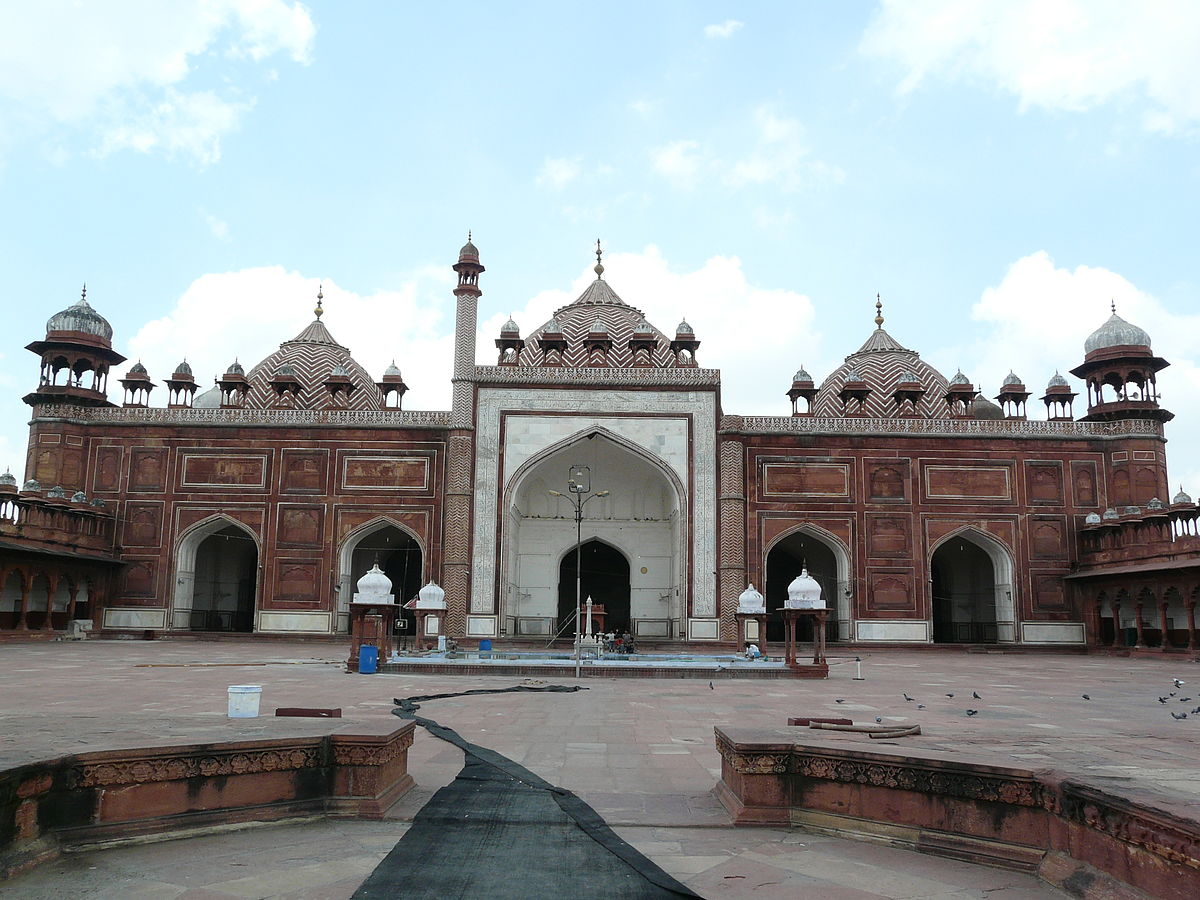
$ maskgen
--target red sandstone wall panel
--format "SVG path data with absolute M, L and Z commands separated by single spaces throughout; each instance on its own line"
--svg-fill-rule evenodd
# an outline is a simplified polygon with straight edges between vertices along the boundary
M 1061 506 L 1064 501 L 1063 468 L 1061 461 L 1027 461 L 1025 465 L 1026 495 L 1028 502 L 1032 505 L 1050 505 Z
M 1097 486 L 1096 463 L 1091 461 L 1071 460 L 1071 472 L 1074 504 L 1078 507 L 1093 508 L 1100 506 L 1100 500 Z
M 183 451 L 181 455 L 180 491 L 266 489 L 269 475 L 269 458 L 265 455 L 204 453 Z
M 892 569 L 874 569 L 869 572 L 867 578 L 868 588 L 865 612 L 882 613 L 916 613 L 918 608 L 917 600 L 913 585 L 913 570 L 909 568 L 896 568 Z
M 265 511 L 263 505 L 211 504 L 176 503 L 174 507 L 175 513 L 175 526 L 173 536 L 173 543 L 186 530 L 196 524 L 215 515 L 222 514 L 245 525 L 260 538 L 264 537 Z
M 130 492 L 164 492 L 166 487 L 167 453 L 166 448 L 154 448 L 138 447 L 130 451 L 130 468 L 128 483 Z
M 869 558 L 909 558 L 911 553 L 911 542 L 910 538 L 911 522 L 910 516 L 878 514 L 867 514 L 867 547 Z
M 764 497 L 779 498 L 817 497 L 824 498 L 850 498 L 850 467 L 848 462 L 765 462 L 763 466 L 762 491 Z
M 125 556 L 126 565 L 120 577 L 119 594 L 122 598 L 134 598 L 153 599 L 158 596 L 159 562 L 157 557 L 134 558 Z
M 318 494 L 327 492 L 328 482 L 329 450 L 325 449 L 299 450 L 286 448 L 282 453 L 282 483 L 279 490 L 284 493 L 297 493 Z
M 160 546 L 162 541 L 163 514 L 165 506 L 164 501 L 128 501 L 125 505 L 122 523 L 121 542 L 125 547 L 143 547 L 152 548 Z
M 1065 585 L 1062 579 L 1066 572 L 1062 571 L 1053 572 L 1030 572 L 1032 604 L 1031 613 L 1044 612 L 1064 613 L 1070 611 Z
M 280 503 L 278 510 L 278 522 L 276 532 L 276 544 L 280 547 L 318 547 L 323 543 L 325 507 L 319 504 Z
M 969 464 L 952 465 L 926 463 L 924 470 L 926 500 L 1014 501 L 1011 466 Z
M 431 486 L 431 454 L 391 454 L 378 451 L 356 451 L 340 453 L 339 488 L 345 491 L 402 491 L 428 493 Z
M 321 599 L 320 579 L 323 568 L 322 560 L 318 558 L 281 557 L 276 560 L 275 599 L 292 603 L 314 604 Z
M 906 501 L 910 495 L 909 486 L 911 478 L 911 465 L 908 459 L 892 459 L 881 461 L 868 459 L 864 461 L 867 486 L 867 496 L 872 502 L 889 501 Z
M 103 445 L 95 450 L 92 486 L 92 492 L 116 492 L 120 490 L 120 478 L 124 448 L 117 445 Z
M 1036 516 L 1030 519 L 1030 542 L 1032 558 L 1046 560 L 1067 560 L 1068 550 L 1066 537 L 1067 525 L 1065 517 Z

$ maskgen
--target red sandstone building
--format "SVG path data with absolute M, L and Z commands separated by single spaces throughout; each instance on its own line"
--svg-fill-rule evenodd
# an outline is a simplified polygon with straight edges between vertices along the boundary
M 763 589 L 771 615 L 767 640 L 779 640 L 786 586 L 804 564 L 824 588 L 831 641 L 1074 646 L 1104 644 L 1195 649 L 1194 610 L 1200 574 L 1197 508 L 1182 491 L 1169 503 L 1163 426 L 1172 416 L 1158 404 L 1156 374 L 1169 364 L 1151 351 L 1149 335 L 1114 314 L 1088 338 L 1083 361 L 1070 371 L 1086 384 L 1086 412 L 1075 418 L 1076 391 L 1056 372 L 1040 398 L 1046 418 L 1026 418 L 1031 391 L 1011 372 L 991 403 L 959 372 L 948 380 L 884 330 L 880 308 L 867 341 L 819 384 L 801 368 L 787 392 L 792 415 L 742 416 L 720 407 L 720 371 L 698 366 L 699 339 L 686 320 L 665 334 L 614 293 L 597 258 L 596 279 L 579 298 L 525 336 L 511 319 L 496 338 L 497 364 L 475 364 L 476 309 L 484 267 L 469 241 L 459 255 L 452 410 L 420 413 L 401 409 L 406 385 L 394 364 L 375 381 L 324 326 L 319 298 L 314 321 L 247 372 L 237 361 L 204 392 L 186 362 L 159 385 L 139 363 L 124 372 L 120 406 L 109 399 L 109 375 L 126 360 L 112 348 L 112 328 L 84 299 L 48 320 L 46 337 L 27 346 L 41 360 L 23 488 L 12 475 L 0 477 L 0 630 L 54 632 L 83 617 L 107 633 L 247 632 L 294 636 L 345 633 L 355 582 L 378 559 L 403 601 L 431 580 L 446 590 L 446 632 L 457 638 L 547 639 L 573 630 L 578 560 L 582 593 L 604 606 L 607 623 L 646 642 L 734 642 L 737 597 L 751 582 Z M 589 474 L 579 543 L 567 472 L 582 464 Z

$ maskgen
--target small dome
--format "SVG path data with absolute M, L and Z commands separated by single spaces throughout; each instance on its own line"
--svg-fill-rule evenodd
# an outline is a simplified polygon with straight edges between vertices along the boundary
M 1103 519 L 1107 521 L 1119 519 L 1119 515 L 1115 508 L 1109 507 L 1111 508 L 1106 509 L 1103 515 Z
M 21 488 L 22 492 L 40 492 L 42 489 L 40 483 L 35 479 L 30 478 L 26 481 Z
M 396 365 L 394 359 L 384 372 L 384 377 L 401 377 L 401 370 Z
M 689 335 L 694 336 L 694 332 L 692 326 L 683 318 L 676 329 L 676 335 Z
M 275 374 L 278 376 L 295 376 L 297 372 L 294 366 L 289 363 L 285 363 L 277 369 Z
M 350 374 L 348 368 L 343 364 L 339 364 L 334 367 L 331 373 L 331 376 L 342 377 L 349 377 Z
M 544 325 L 542 330 L 543 334 L 553 334 L 558 335 L 562 334 L 562 326 L 557 317 L 553 317 Z
M 1123 508 L 1121 512 L 1121 516 L 1135 516 L 1140 515 L 1142 511 L 1140 507 L 1131 505 Z
M 649 335 L 652 336 L 654 332 L 653 328 L 645 318 L 642 318 L 637 324 L 634 329 L 634 335 L 640 337 Z
M 184 375 L 191 376 L 193 375 L 193 371 L 191 367 L 185 359 L 179 363 L 174 372 L 175 375 Z
M 106 507 L 108 505 L 104 499 L 98 497 L 91 500 L 90 505 L 94 508 L 101 509 Z
M 511 316 L 501 327 L 501 335 L 514 335 L 519 336 L 520 332 L 519 326 Z
M 227 368 L 225 375 L 239 375 L 244 376 L 245 373 L 243 368 L 237 359 Z
M 1189 504 L 1193 503 L 1191 496 L 1184 491 L 1181 487 L 1179 492 L 1172 498 L 1172 505 Z
M 738 600 L 737 613 L 761 614 L 766 612 L 765 605 L 765 601 L 763 595 L 754 588 L 753 584 L 749 584 L 745 591 L 740 594 Z
M 589 334 L 605 334 L 609 331 L 607 327 L 598 315 L 593 322 L 589 329 Z
M 916 373 L 908 370 L 901 375 L 898 384 L 920 384 L 920 380 Z
M 461 247 L 459 254 L 459 263 L 467 262 L 472 263 L 479 263 L 479 251 L 471 240 L 469 235 L 468 242 Z
M 811 375 L 802 365 L 796 372 L 793 377 L 793 383 L 812 383 L 813 379 Z
M 46 497 L 53 499 L 64 499 L 66 496 L 66 491 L 61 485 L 57 485 L 46 492 Z
M 446 609 L 445 595 L 445 591 L 435 583 L 431 581 L 421 588 L 418 594 L 418 600 L 416 606 L 419 609 Z
M 392 582 L 380 568 L 377 563 L 357 581 L 357 592 L 354 598 L 355 602 L 391 602 Z
M 949 384 L 951 388 L 963 386 L 970 387 L 972 383 L 962 371 L 958 369 L 955 375 L 950 379 Z
M 139 359 L 128 371 L 127 376 L 148 376 L 148 371 Z
M 81 490 L 74 493 L 70 498 L 72 503 L 87 503 L 87 495 Z
M 6 472 L 0 476 L 0 486 L 11 487 L 16 487 L 17 481 L 15 477 L 10 470 L 6 469 Z
M 1101 524 L 1101 516 L 1095 512 L 1090 512 L 1085 518 L 1085 524 L 1090 525 Z
M 1002 386 L 1019 385 L 1023 383 L 1021 378 L 1011 370 L 1006 377 L 1003 379 Z
M 1062 387 L 1070 387 L 1069 382 L 1057 371 L 1049 380 L 1047 384 L 1047 389 Z
M 80 332 L 96 336 L 107 342 L 111 342 L 113 330 L 108 322 L 86 302 L 86 287 L 80 300 L 51 317 L 46 324 L 47 335 L 56 332 Z
M 857 383 L 864 382 L 864 378 L 856 368 L 852 368 L 846 373 L 845 380 L 847 384 L 852 382 Z
M 1121 318 L 1114 311 L 1106 322 L 1085 340 L 1085 354 L 1113 347 L 1124 346 L 1137 346 L 1149 349 L 1151 345 L 1151 339 L 1147 332 Z
M 1147 510 L 1161 510 L 1165 508 L 1165 504 L 1158 498 L 1154 496 L 1146 505 Z
M 801 574 L 794 579 L 788 586 L 788 596 L 785 602 L 785 609 L 823 609 L 827 607 L 821 596 L 821 588 L 817 581 L 808 574 L 807 569 L 803 568 Z
M 971 404 L 970 413 L 976 419 L 987 420 L 1004 419 L 1004 413 L 1001 407 L 980 395 Z

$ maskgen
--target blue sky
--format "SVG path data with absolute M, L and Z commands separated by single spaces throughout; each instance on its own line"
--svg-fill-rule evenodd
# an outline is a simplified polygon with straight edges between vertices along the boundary
M 699 363 L 722 368 L 726 411 L 785 415 L 791 374 L 802 362 L 819 380 L 868 336 L 879 291 L 890 333 L 948 375 L 960 366 L 991 397 L 1011 366 L 1039 396 L 1048 378 L 1081 362 L 1083 338 L 1106 319 L 1111 299 L 1173 365 L 1159 376 L 1164 404 L 1178 415 L 1168 427 L 1171 478 L 1200 492 L 1200 309 L 1195 261 L 1200 111 L 1200 8 L 1193 3 L 1017 0 L 1007 2 L 540 4 L 295 3 L 282 0 L 77 3 L 47 0 L 8 10 L 0 68 L 0 232 L 6 340 L 0 346 L 0 464 L 22 474 L 28 408 L 18 398 L 36 385 L 37 359 L 22 349 L 87 281 L 90 300 L 115 326 L 114 346 L 161 381 L 185 355 L 205 384 L 237 356 L 248 367 L 305 326 L 323 280 L 327 326 L 374 375 L 395 358 L 410 385 L 409 408 L 448 408 L 452 311 L 450 264 L 470 228 L 484 260 L 479 361 L 491 362 L 493 338 L 510 312 L 528 333 L 587 284 L 596 237 L 606 245 L 606 280 L 665 331 L 686 315 L 702 342 Z

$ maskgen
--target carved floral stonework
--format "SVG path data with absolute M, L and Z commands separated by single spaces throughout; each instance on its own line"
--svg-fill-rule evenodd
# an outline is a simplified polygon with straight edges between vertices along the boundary
M 364 766 L 382 766 L 402 756 L 413 745 L 413 730 L 408 730 L 385 744 L 348 744 L 334 741 L 333 748 L 334 762 L 339 765 Z
M 38 406 L 34 412 L 35 417 L 52 416 L 76 422 L 129 422 L 188 425 L 192 424 L 286 426 L 333 425 L 383 425 L 402 428 L 448 428 L 450 424 L 450 411 L 413 411 L 390 409 L 367 410 L 309 409 L 136 408 L 48 407 Z
M 229 753 L 198 756 L 187 755 L 148 757 L 110 762 L 86 763 L 72 770 L 72 782 L 75 787 L 110 787 L 119 785 L 180 780 L 197 776 L 224 776 L 318 767 L 322 765 L 320 750 L 316 746 L 257 750 L 247 750 Z
M 1161 438 L 1163 434 L 1162 424 L 1152 420 L 1129 420 L 1110 422 L 1015 420 L 975 420 L 940 418 L 904 418 L 747 416 L 725 415 L 720 424 L 721 431 L 748 434 L 851 434 L 874 435 L 882 433 L 912 435 L 974 435 L 1059 438 L 1064 437 L 1140 437 Z
M 1081 790 L 1079 786 L 1067 785 L 1063 799 L 1061 814 L 1070 821 L 1080 824 L 1124 843 L 1131 844 L 1164 859 L 1196 869 L 1200 869 L 1200 840 L 1193 827 L 1171 821 L 1168 816 L 1157 818 L 1132 808 L 1119 799 L 1106 797 L 1096 792 Z

